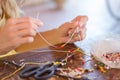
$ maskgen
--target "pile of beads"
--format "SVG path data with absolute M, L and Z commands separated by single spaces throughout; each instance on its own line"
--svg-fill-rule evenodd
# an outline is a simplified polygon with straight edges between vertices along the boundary
M 74 78 L 79 78 L 79 79 L 83 77 L 81 76 L 85 73 L 92 72 L 95 70 L 93 68 L 89 69 L 80 68 L 80 67 L 74 69 L 67 67 L 69 68 L 58 68 L 57 71 L 59 71 L 59 75 L 68 76 Z
M 103 54 L 103 57 L 108 61 L 110 61 L 114 63 L 120 63 L 120 52 L 116 52 L 114 53 L 109 53 Z

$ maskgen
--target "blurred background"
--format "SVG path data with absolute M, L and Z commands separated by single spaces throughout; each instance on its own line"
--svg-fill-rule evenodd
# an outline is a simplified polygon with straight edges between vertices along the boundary
M 45 25 L 40 28 L 40 31 L 44 31 L 59 27 L 59 26 L 65 22 L 72 20 L 75 17 L 79 15 L 87 15 L 89 19 L 86 26 L 87 28 L 87 33 L 86 39 L 80 42 L 76 42 L 75 44 L 80 47 L 84 49 L 88 49 L 88 45 L 95 39 L 97 39 L 100 37 L 97 35 L 101 35 L 104 36 L 104 34 L 115 33 L 119 34 L 120 32 L 120 0 L 24 0 L 21 2 L 20 3 L 25 14 L 23 15 L 26 16 L 37 17 L 38 13 L 39 15 L 39 19 L 43 21 Z

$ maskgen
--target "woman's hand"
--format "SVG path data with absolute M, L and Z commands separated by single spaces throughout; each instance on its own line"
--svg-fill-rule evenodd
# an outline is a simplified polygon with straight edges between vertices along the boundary
M 38 20 L 32 18 L 26 17 L 22 18 L 14 18 L 8 19 L 5 25 L 0 28 L 0 53 L 4 53 L 9 51 L 10 50 L 14 49 L 19 46 L 26 43 L 30 43 L 34 41 L 34 36 L 35 36 L 37 32 L 35 31 L 40 27 L 37 27 L 42 25 L 42 22 Z
M 68 22 L 60 26 L 57 30 L 58 35 L 60 38 L 60 42 L 64 43 L 70 40 L 70 43 L 77 41 L 82 40 L 85 38 L 86 34 L 85 35 L 86 31 L 86 27 L 85 26 L 88 19 L 88 17 L 86 16 L 78 16 L 70 22 Z

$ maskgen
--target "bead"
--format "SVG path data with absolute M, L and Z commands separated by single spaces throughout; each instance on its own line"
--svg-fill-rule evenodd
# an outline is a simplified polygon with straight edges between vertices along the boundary
M 101 66 L 98 66 L 101 71 L 101 72 L 105 73 L 106 71 L 107 70 L 103 70 L 105 69 Z
M 62 48 L 61 44 L 60 46 L 57 46 L 58 49 Z
M 82 61 L 82 65 L 86 64 L 85 63 L 85 61 Z
M 70 54 L 71 53 L 75 50 L 70 49 L 72 50 L 69 50 Z

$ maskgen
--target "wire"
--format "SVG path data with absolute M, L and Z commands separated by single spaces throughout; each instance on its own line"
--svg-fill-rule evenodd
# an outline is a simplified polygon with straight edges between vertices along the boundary
M 55 52 L 59 52 L 66 53 L 70 51 L 58 50 L 39 50 L 41 51 L 36 50 L 32 51 L 34 50 L 30 51 L 31 52 L 50 52 L 51 51 Z
M 57 47 L 53 45 L 49 42 L 49 41 L 42 36 L 40 32 L 36 29 L 36 31 L 41 38 L 49 45 L 55 48 Z M 37 13 L 36 19 L 39 19 L 39 13 Z
M 5 60 L 0 60 L 0 62 L 2 62 L 6 64 L 14 65 L 16 67 L 21 67 L 19 65 L 9 61 Z
M 25 67 L 25 65 L 29 65 L 29 64 L 31 65 L 32 64 L 32 65 L 40 65 L 41 63 L 37 63 L 37 62 L 27 62 L 22 65 L 22 66 L 19 66 L 14 63 L 7 61 L 6 60 L 4 61 L 4 60 L 0 60 L 1 62 L 6 62 L 17 67 L 19 67 L 17 70 L 14 71 L 13 73 L 12 73 L 7 76 L 1 79 L 1 80 L 5 80 L 13 76 L 14 75 Z M 70 57 L 76 54 L 74 53 L 72 55 L 68 55 L 68 57 L 65 58 L 68 59 Z M 74 52 L 78 51 L 78 48 L 73 51 Z M 69 52 L 69 51 L 62 51 L 62 52 Z M 73 78 L 68 76 L 68 77 L 66 76 L 67 78 Z M 52 51 L 56 51 L 56 50 L 52 50 Z M 41 51 L 41 52 L 44 52 L 44 51 Z M 47 50 L 50 51 L 50 50 Z M 57 50 L 58 51 L 58 50 Z M 89 60 L 88 60 L 89 61 Z M 87 62 L 87 61 L 86 61 Z M 45 63 L 44 63 L 45 64 Z M 64 76 L 63 76 L 64 77 Z
M 70 44 L 70 42 L 74 36 L 76 32 L 76 30 L 75 30 L 72 35 L 71 35 L 69 40 L 61 46 L 63 47 L 66 46 L 69 42 Z
M 1 79 L 1 80 L 5 80 L 11 77 L 24 68 L 26 64 L 27 65 L 31 64 L 34 65 L 39 65 L 43 63 L 31 62 L 27 62 L 23 64 L 21 65 L 23 66 L 18 65 L 15 63 L 4 60 L 0 60 L 2 62 L 8 62 L 6 63 L 16 66 L 14 67 L 19 67 L 19 68 L 9 75 Z M 64 59 L 69 60 L 67 59 L 74 55 L 76 54 L 74 53 L 71 55 L 67 55 L 69 56 Z M 78 51 L 78 49 L 76 49 L 72 52 L 74 52 Z M 68 51 L 61 51 L 64 52 L 70 52 Z M 53 51 L 59 51 L 57 50 L 52 50 Z M 45 51 L 39 51 L 42 52 L 47 52 Z M 45 63 L 43 64 L 45 64 L 49 63 L 47 62 Z M 50 50 L 48 50 L 48 51 L 52 51 Z
M 40 65 L 40 63 L 34 62 L 27 62 L 25 63 L 20 67 L 12 73 L 5 77 L 0 80 L 5 80 L 11 77 L 21 70 L 26 66 L 24 65 Z
M 36 30 L 39 36 L 49 45 L 55 48 L 57 48 L 57 47 L 51 44 L 48 40 L 44 38 L 38 30 Z M 69 43 L 71 41 L 75 34 L 77 30 L 75 30 L 72 35 L 71 35 L 69 40 L 60 47 L 63 47 Z M 39 19 L 39 13 L 37 13 L 37 19 Z M 77 28 L 76 27 L 76 29 L 77 29 Z
M 37 31 L 39 36 L 49 45 L 55 48 L 57 48 L 57 47 L 53 45 L 46 39 L 40 34 L 41 33 Z M 75 30 L 68 41 L 61 46 L 63 47 L 69 43 L 72 39 L 74 36 L 76 32 L 76 30 Z
M 0 80 L 5 80 L 9 78 L 14 75 L 25 67 L 25 65 L 30 65 L 28 64 L 32 65 L 30 64 L 35 65 L 40 65 L 40 63 L 31 62 L 27 62 L 25 63 L 21 66 L 19 66 L 19 68 L 12 73 L 5 77 Z M 8 63 L 16 66 L 17 65 L 13 63 L 8 61 L 4 61 L 7 62 L 8 62 Z M 72 56 L 69 56 L 64 59 L 67 59 L 71 57 Z M 44 62 L 44 64 L 45 64 L 45 63 Z
M 48 45 L 53 47 L 55 48 L 57 47 L 53 45 L 46 39 L 39 33 L 41 32 L 37 32 L 38 34 Z
M 69 51 L 59 50 L 43 50 L 37 51 L 35 50 L 33 51 L 33 50 L 29 52 L 48 52 L 52 51 L 57 52 L 67 53 L 71 51 L 67 50 Z M 79 52 L 89 57 L 91 57 L 91 55 L 89 55 L 85 53 L 83 53 L 85 52 L 79 49 L 81 48 L 77 48 L 72 52 Z
M 41 64 L 39 63 L 31 62 L 27 62 L 25 63 L 19 68 L 15 71 L 9 75 L 1 79 L 1 80 L 5 80 L 9 78 L 14 75 L 25 67 L 25 65 L 31 64 L 34 65 L 32 64 L 37 65 Z M 53 45 L 40 34 L 38 30 L 36 30 L 39 36 L 49 45 L 55 48 L 57 48 L 57 47 Z M 77 31 L 77 27 L 76 29 L 73 33 L 68 41 L 61 46 L 63 47 L 69 43 L 72 39 Z M 53 51 L 60 52 L 68 52 L 70 51 L 66 51 L 52 50 L 44 50 L 42 51 L 38 51 L 41 52 Z M 16 65 L 11 62 L 8 62 L 7 60 L 8 63 L 14 65 L 18 67 L 18 65 Z M 37 18 L 38 20 L 39 15 L 38 13 Z M 78 48 L 75 50 L 73 51 L 78 51 Z M 82 54 L 83 52 L 79 50 Z M 80 35 L 78 35 L 79 37 L 80 39 Z M 74 52 L 73 56 L 75 54 Z M 68 55 L 68 57 L 69 57 L 69 56 Z M 5 62 L 6 62 L 6 61 L 5 61 Z

